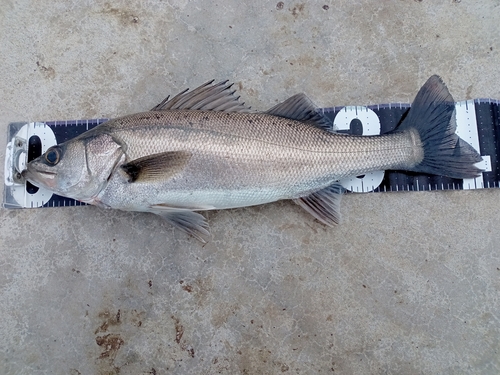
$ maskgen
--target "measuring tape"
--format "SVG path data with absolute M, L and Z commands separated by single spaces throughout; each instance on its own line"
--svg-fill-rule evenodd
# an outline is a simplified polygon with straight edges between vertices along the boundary
M 497 152 L 500 148 L 500 101 L 488 99 L 476 99 L 456 103 L 456 133 L 479 152 L 484 160 L 476 164 L 483 172 L 479 177 L 471 179 L 452 179 L 447 177 L 426 175 L 411 172 L 391 171 L 378 171 L 355 177 L 344 179 L 339 181 L 347 191 L 354 192 L 418 191 L 431 190 L 456 190 L 500 187 L 500 173 Z M 42 154 L 51 146 L 64 142 L 108 120 L 106 119 L 86 120 L 9 123 L 6 150 L 4 192 L 3 207 L 8 208 L 25 208 L 71 206 L 86 205 L 72 199 L 59 196 L 22 180 L 20 174 L 28 162 Z M 338 132 L 356 135 L 376 135 L 383 134 L 395 129 L 410 108 L 410 104 L 399 103 L 367 106 L 352 106 L 325 108 L 320 110 L 333 122 Z

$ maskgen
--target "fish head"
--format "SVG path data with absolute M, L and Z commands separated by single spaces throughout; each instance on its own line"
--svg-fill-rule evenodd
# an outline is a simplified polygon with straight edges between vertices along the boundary
M 118 164 L 125 159 L 125 154 L 120 145 L 109 134 L 100 134 L 86 137 L 79 137 L 61 144 L 50 147 L 44 154 L 28 163 L 26 170 L 22 171 L 22 176 L 31 183 L 39 187 L 43 187 L 57 194 L 92 204 L 95 198 L 104 187 Z

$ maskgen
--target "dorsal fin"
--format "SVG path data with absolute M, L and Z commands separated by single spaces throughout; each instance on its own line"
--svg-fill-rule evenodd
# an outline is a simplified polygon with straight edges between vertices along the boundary
M 239 102 L 239 96 L 234 95 L 237 90 L 230 90 L 233 84 L 228 82 L 227 80 L 213 85 L 214 79 L 200 86 L 192 91 L 185 90 L 180 93 L 171 99 L 167 97 L 158 105 L 151 109 L 151 111 L 174 110 L 196 110 L 215 111 L 238 112 L 249 112 L 250 108 Z
M 265 113 L 277 116 L 309 123 L 315 126 L 328 131 L 334 131 L 332 122 L 321 113 L 310 99 L 305 94 L 301 93 L 293 96 L 271 108 Z

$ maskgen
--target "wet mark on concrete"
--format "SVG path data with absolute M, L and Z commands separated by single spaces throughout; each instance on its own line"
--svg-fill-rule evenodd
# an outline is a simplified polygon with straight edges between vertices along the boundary
M 176 329 L 175 342 L 179 344 L 181 340 L 184 333 L 184 328 L 180 323 L 179 319 L 178 319 L 173 316 L 172 315 L 172 319 L 174 319 L 175 323 L 175 331 Z
M 231 317 L 236 316 L 239 310 L 240 306 L 237 304 L 225 304 L 220 306 L 217 312 L 214 312 L 212 319 L 212 323 L 214 327 L 219 328 L 226 324 Z
M 238 361 L 238 365 L 242 374 L 250 374 L 266 372 L 275 374 L 288 372 L 290 369 L 289 365 L 281 361 L 273 360 L 273 355 L 271 351 L 267 349 L 261 349 L 246 347 L 236 352 L 241 356 Z M 265 368 L 268 371 L 261 371 Z
M 200 278 L 202 279 L 197 279 L 191 282 L 187 282 L 183 280 L 180 280 L 179 283 L 182 289 L 187 292 L 193 295 L 194 298 L 196 299 L 199 306 L 203 306 L 208 299 L 209 295 L 213 288 L 213 281 L 209 278 Z
M 184 281 L 182 280 L 180 281 L 181 287 L 181 288 L 189 293 L 191 293 L 193 291 L 193 287 L 191 285 L 187 284 L 183 285 L 184 283 Z
M 103 350 L 98 359 L 109 358 L 113 361 L 119 349 L 124 344 L 124 340 L 117 334 L 106 334 L 108 335 L 100 336 L 96 337 L 96 341 L 97 345 L 101 347 Z
M 109 309 L 102 312 L 97 316 L 102 319 L 103 319 L 103 323 L 96 329 L 95 334 L 99 333 L 100 332 L 106 332 L 110 326 L 115 326 L 120 324 L 121 312 L 120 308 L 115 314 L 110 313 Z
M 121 25 L 126 26 L 139 24 L 140 20 L 138 16 L 131 11 L 127 9 L 122 9 L 113 7 L 109 4 L 105 4 L 104 8 L 98 13 L 109 15 L 113 17 L 119 21 Z
M 304 8 L 304 4 L 297 4 L 297 5 L 293 7 L 291 11 L 293 16 L 296 18 L 297 18 L 300 13 L 303 12 Z
M 120 309 L 115 312 L 110 312 L 109 310 L 105 310 L 98 314 L 98 316 L 102 321 L 101 325 L 95 330 L 96 338 L 95 337 L 96 344 L 100 347 L 101 351 L 98 357 L 98 365 L 101 373 L 112 374 L 119 374 L 120 368 L 114 365 L 114 361 L 120 348 L 124 345 L 125 342 L 120 333 L 116 332 L 103 335 L 99 333 L 105 333 L 112 327 L 118 327 L 122 321 L 122 313 Z
M 182 338 L 184 334 L 184 326 L 181 324 L 179 319 L 174 316 L 170 317 L 174 320 L 176 333 L 175 336 L 175 342 L 179 345 L 182 350 L 186 351 L 191 358 L 195 358 L 195 352 L 194 348 L 186 343 Z
M 94 332 L 96 336 L 95 341 L 101 350 L 96 363 L 99 369 L 99 373 L 106 374 L 119 374 L 121 369 L 115 364 L 115 360 L 121 347 L 126 343 L 126 337 L 130 336 L 130 332 L 133 327 L 141 327 L 146 312 L 134 310 L 124 310 L 120 309 L 114 310 L 105 309 L 98 314 L 98 317 L 101 322 Z M 127 364 L 140 360 L 136 359 L 129 360 L 134 357 L 129 355 L 129 359 Z
M 133 326 L 137 327 L 141 327 L 143 323 L 144 318 L 146 313 L 143 311 L 138 311 L 134 309 L 135 310 L 131 310 L 128 314 L 127 319 Z
M 36 65 L 37 65 L 39 71 L 43 74 L 45 78 L 49 79 L 53 79 L 55 77 L 56 73 L 55 71 L 52 67 L 48 66 L 48 67 L 43 65 L 40 61 L 36 61 Z

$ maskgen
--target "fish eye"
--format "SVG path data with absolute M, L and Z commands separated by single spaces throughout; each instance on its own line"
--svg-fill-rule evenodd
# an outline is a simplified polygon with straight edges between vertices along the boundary
M 59 147 L 55 146 L 56 147 L 52 147 L 47 150 L 44 157 L 46 162 L 50 165 L 55 165 L 60 161 L 61 151 Z

